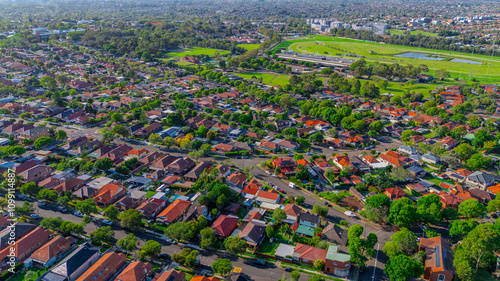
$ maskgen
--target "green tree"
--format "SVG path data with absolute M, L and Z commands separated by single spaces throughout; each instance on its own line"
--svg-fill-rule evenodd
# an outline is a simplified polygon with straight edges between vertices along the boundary
M 214 247 L 217 240 L 214 229 L 210 228 L 211 227 L 206 227 L 200 231 L 201 242 L 200 243 L 200 247 L 204 249 L 212 248 Z
M 470 219 L 468 220 L 456 220 L 452 222 L 449 231 L 450 236 L 454 236 L 461 237 L 465 236 L 471 231 L 478 225 L 478 221 Z
M 131 233 L 130 232 L 127 236 L 119 240 L 117 244 L 118 244 L 118 246 L 129 251 L 133 251 L 137 249 L 137 240 L 135 235 Z
M 51 231 L 55 231 L 59 230 L 63 222 L 62 218 L 60 217 L 45 217 L 40 223 L 40 227 L 51 230 Z
M 402 254 L 407 256 L 411 256 L 415 254 L 418 249 L 417 238 L 415 234 L 411 231 L 406 228 L 402 228 L 391 236 L 391 241 L 386 242 L 383 248 L 384 253 L 386 253 L 388 257 L 392 258 Z
M 286 220 L 287 216 L 285 212 L 281 209 L 279 208 L 275 210 L 272 216 L 274 223 L 278 225 L 283 223 Z
M 118 219 L 120 219 L 121 227 L 124 228 L 134 231 L 139 229 L 143 226 L 142 221 L 142 215 L 138 210 L 132 209 L 127 209 L 127 210 L 123 212 L 118 215 Z
M 57 200 L 58 196 L 58 195 L 57 191 L 53 190 L 43 189 L 41 189 L 38 194 L 38 198 L 44 200 L 52 201 L 54 202 Z
M 466 143 L 462 143 L 455 148 L 455 151 L 459 158 L 463 161 L 464 161 L 470 158 L 470 157 L 473 153 L 473 147 Z
M 491 200 L 488 202 L 487 209 L 488 212 L 496 212 L 500 211 L 500 197 L 499 199 L 498 197 L 493 200 Z
M 66 139 L 67 137 L 67 133 L 63 130 L 58 130 L 57 133 L 57 138 L 55 139 L 60 140 L 61 140 L 61 141 Z
M 366 214 L 368 219 L 375 222 L 380 223 L 386 222 L 389 212 L 389 208 L 391 204 L 389 197 L 383 194 L 377 194 L 372 196 L 371 196 L 366 199 Z
M 95 161 L 94 166 L 97 169 L 103 171 L 108 171 L 114 164 L 112 160 L 108 157 L 104 157 Z
M 364 228 L 360 224 L 355 224 L 350 227 L 348 231 L 348 239 L 349 253 L 351 256 L 351 262 L 356 264 L 361 267 L 366 267 L 366 261 L 368 258 L 364 255 L 373 256 L 375 253 L 374 247 L 378 241 L 377 236 L 373 233 L 369 233 L 366 239 L 361 238 Z
M 472 218 L 482 218 L 486 212 L 486 207 L 481 203 L 480 203 L 475 199 L 469 199 L 459 204 L 458 211 L 460 215 L 469 219 Z
M 232 264 L 230 260 L 229 259 L 225 259 L 219 258 L 212 263 L 211 267 L 214 272 L 220 275 L 224 276 L 228 274 L 232 269 Z
M 410 199 L 405 197 L 394 201 L 392 203 L 389 211 L 388 222 L 401 227 L 407 227 L 411 226 L 416 222 L 417 216 L 415 208 L 413 203 Z
M 153 257 L 153 258 L 158 256 L 161 252 L 161 244 L 156 241 L 152 240 L 148 240 L 145 244 L 140 250 L 139 253 L 139 257 L 140 257 L 142 261 L 146 256 Z
M 155 134 L 151 134 L 148 139 L 151 144 L 156 145 L 162 144 L 162 139 L 159 134 L 153 133 Z
M 246 249 L 247 245 L 245 241 L 239 237 L 237 236 L 233 237 L 230 237 L 226 238 L 226 243 L 225 247 L 227 251 L 231 253 L 236 255 L 238 254 L 242 254 L 246 252 Z
M 109 205 L 104 211 L 104 216 L 108 218 L 111 221 L 116 221 L 120 212 L 118 208 L 114 205 Z
M 97 207 L 94 199 L 90 198 L 78 202 L 75 208 L 83 214 L 85 214 L 89 215 L 92 213 L 97 213 Z
M 441 211 L 442 207 L 441 198 L 437 194 L 431 193 L 430 195 L 424 196 L 420 198 L 417 202 L 417 211 L 418 219 L 423 222 L 428 223 L 433 223 L 438 222 L 442 220 L 442 213 Z
M 35 147 L 36 148 L 38 149 L 43 147 L 51 143 L 52 143 L 53 140 L 51 138 L 47 137 L 40 137 L 36 139 L 34 143 Z
M 34 182 L 30 182 L 23 184 L 20 189 L 20 191 L 21 193 L 30 197 L 36 196 L 39 192 L 42 189 Z
M 409 277 L 418 277 L 423 274 L 424 270 L 423 265 L 419 262 L 413 258 L 403 255 L 398 255 L 398 256 L 391 258 L 387 261 L 386 266 L 384 273 L 388 274 L 391 281 L 405 281 Z
M 291 281 L 299 281 L 300 277 L 300 272 L 295 270 L 291 272 L 290 275 Z
M 104 227 L 98 228 L 98 229 L 90 234 L 90 237 L 92 241 L 97 242 L 111 242 L 113 238 L 115 233 L 114 232 L 109 225 Z
M 323 270 L 324 264 L 325 264 L 323 260 L 319 259 L 318 259 L 316 260 L 315 260 L 313 264 L 314 268 L 316 268 L 318 270 Z

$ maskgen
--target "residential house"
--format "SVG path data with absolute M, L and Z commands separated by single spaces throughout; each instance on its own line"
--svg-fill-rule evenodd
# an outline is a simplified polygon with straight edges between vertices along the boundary
M 106 281 L 111 280 L 114 275 L 121 269 L 126 262 L 127 256 L 122 253 L 112 252 L 105 254 L 93 265 L 79 277 L 76 281 Z
M 248 177 L 245 174 L 241 173 L 236 173 L 238 174 L 233 173 L 226 178 L 225 183 L 230 187 L 232 191 L 238 194 L 242 191 L 245 186 L 247 182 Z
M 494 176 L 490 174 L 479 171 L 476 171 L 466 177 L 466 183 L 471 187 L 476 187 L 484 190 L 488 187 L 494 184 L 495 180 L 495 176 Z
M 210 171 L 214 163 L 202 161 L 197 165 L 190 171 L 185 175 L 183 177 L 184 180 L 189 181 L 196 182 L 201 174 L 206 170 L 208 172 Z
M 214 222 L 211 227 L 215 232 L 215 234 L 221 237 L 225 238 L 229 236 L 236 228 L 237 227 L 239 218 L 235 216 L 227 215 L 220 215 Z
M 86 242 L 81 244 L 78 248 L 65 257 L 59 264 L 50 270 L 47 274 L 42 277 L 41 281 L 48 281 L 61 280 L 74 281 L 78 278 L 93 264 L 98 260 L 100 256 L 100 252 L 99 248 L 93 247 L 90 243 Z
M 187 172 L 193 167 L 195 166 L 195 163 L 191 158 L 187 157 L 185 158 L 180 158 L 176 160 L 169 165 L 168 166 L 168 172 L 173 173 L 177 175 L 179 175 L 183 174 Z
M 348 254 L 338 252 L 339 247 L 334 245 L 330 245 L 327 252 L 324 262 L 324 272 L 328 274 L 332 274 L 339 277 L 343 278 L 347 278 L 349 274 L 351 265 L 351 256 Z
M 443 144 L 444 148 L 448 150 L 452 149 L 457 146 L 459 142 L 451 137 L 450 138 L 449 136 L 442 139 L 441 142 Z
M 260 202 L 266 203 L 275 204 L 279 203 L 280 199 L 280 195 L 276 192 L 272 190 L 273 191 L 269 191 L 259 190 L 256 195 L 256 200 Z
M 181 219 L 188 210 L 191 204 L 191 201 L 176 199 L 166 208 L 157 216 L 157 221 L 160 222 L 167 224 L 171 224 Z
M 343 246 L 347 244 L 347 231 L 346 231 L 336 224 L 331 222 L 327 222 L 321 233 L 321 240 L 324 240 L 330 243 Z
M 255 248 L 258 247 L 265 237 L 267 224 L 263 221 L 252 219 L 247 224 L 243 229 L 238 235 L 240 237 L 247 242 L 248 245 Z
M 285 222 L 291 224 L 296 223 L 302 212 L 302 209 L 298 206 L 292 203 L 286 204 L 283 210 L 286 214 L 287 216 L 287 220 L 286 218 Z
M 471 197 L 484 204 L 488 204 L 489 202 L 490 201 L 496 198 L 496 196 L 488 191 L 476 188 L 472 188 L 467 191 L 470 193 Z
M 423 161 L 434 165 L 438 165 L 441 161 L 440 157 L 434 155 L 429 153 L 427 153 L 423 155 L 422 154 L 421 159 Z
M 103 186 L 94 197 L 95 202 L 100 205 L 106 207 L 114 203 L 118 200 L 126 195 L 126 188 L 119 182 L 115 182 L 117 183 L 110 183 Z
M 36 127 L 20 132 L 17 136 L 17 138 L 22 139 L 26 139 L 35 140 L 39 138 L 40 137 L 50 137 L 50 132 L 49 128 L 45 127 Z
M 452 281 L 455 275 L 455 270 L 453 266 L 453 252 L 450 247 L 450 243 L 446 240 L 440 236 L 430 238 L 420 238 L 419 251 L 423 251 L 427 254 L 425 255 L 424 270 L 424 279 L 431 281 Z
M 154 122 L 148 126 L 142 128 L 134 132 L 134 135 L 139 137 L 143 139 L 148 139 L 151 134 L 160 132 L 162 129 L 162 125 L 159 123 Z
M 12 259 L 10 257 L 13 253 L 17 263 L 21 263 L 25 261 L 34 252 L 50 240 L 52 233 L 48 230 L 43 229 L 39 227 L 37 227 L 14 242 L 17 247 L 9 247 L 3 248 L 0 252 L 0 262 L 2 266 L 3 266 Z M 10 249 L 13 248 L 13 250 Z
M 406 186 L 409 190 L 413 190 L 419 193 L 424 193 L 428 191 L 428 188 L 424 185 L 420 183 L 410 183 L 412 184 L 407 184 Z
M 206 206 L 192 205 L 190 207 L 184 216 L 182 220 L 185 222 L 187 222 L 192 220 L 196 220 L 201 216 L 207 217 L 208 215 L 208 209 Z
M 309 227 L 314 229 L 320 225 L 321 220 L 319 215 L 315 215 L 309 212 L 302 212 L 299 218 L 299 226 L 301 225 Z
M 417 149 L 414 147 L 408 146 L 402 145 L 404 146 L 400 146 L 397 150 L 398 152 L 403 153 L 409 155 L 415 154 L 417 153 Z
M 25 182 L 39 182 L 47 178 L 51 175 L 51 168 L 45 165 L 38 165 L 34 167 L 20 173 L 19 175 L 23 178 Z
M 277 158 L 273 160 L 272 159 L 273 166 L 274 168 L 278 167 L 281 169 L 281 173 L 288 175 L 295 174 L 296 167 L 297 165 L 295 161 L 294 162 L 292 158 L 285 159 L 281 158 Z
M 184 272 L 182 271 L 176 271 L 172 269 L 173 270 L 165 271 L 159 275 L 157 274 L 152 281 L 184 281 L 186 280 L 186 276 Z
M 357 171 L 354 165 L 350 162 L 349 157 L 348 155 L 340 155 L 336 154 L 332 159 L 333 163 L 338 167 L 344 171 L 351 172 L 349 173 L 354 173 Z
M 392 201 L 403 198 L 406 196 L 406 192 L 402 189 L 399 187 L 394 187 L 392 188 L 388 188 L 384 190 L 383 194 L 389 197 Z
M 192 277 L 190 281 L 221 281 L 217 278 L 212 276 L 213 277 L 209 277 L 202 275 L 203 276 L 198 275 L 193 277 Z
M 149 262 L 144 263 L 140 261 L 130 263 L 122 272 L 121 270 L 120 274 L 116 277 L 115 281 L 145 281 L 148 277 L 152 275 L 153 271 L 153 266 L 151 263 L 147 263 Z
M 299 262 L 310 265 L 313 265 L 314 261 L 319 260 L 325 261 L 328 251 L 325 249 L 318 248 L 313 246 L 306 245 L 301 243 L 297 243 L 295 247 L 294 251 L 292 255 L 292 259 Z
M 137 207 L 136 210 L 140 212 L 146 220 L 149 220 L 155 217 L 163 208 L 163 204 L 159 202 L 155 202 L 155 200 L 147 200 Z
M 420 178 L 425 177 L 425 176 L 427 173 L 423 168 L 416 166 L 412 166 L 407 169 L 407 170 L 412 176 L 416 178 Z
M 405 156 L 399 155 L 397 152 L 388 150 L 387 152 L 380 154 L 380 158 L 381 160 L 389 165 L 406 167 L 414 165 L 415 161 Z
M 65 237 L 58 235 L 41 247 L 31 254 L 30 258 L 24 262 L 25 266 L 30 267 L 33 265 L 43 268 L 49 267 L 62 258 L 67 252 L 71 250 L 74 245 L 75 245 L 76 241 L 72 236 Z
M 129 151 L 133 150 L 133 148 L 125 144 L 122 144 L 115 148 L 114 148 L 106 153 L 100 155 L 98 159 L 107 158 L 105 157 L 112 159 L 110 160 L 115 161 L 122 158 L 127 155 Z

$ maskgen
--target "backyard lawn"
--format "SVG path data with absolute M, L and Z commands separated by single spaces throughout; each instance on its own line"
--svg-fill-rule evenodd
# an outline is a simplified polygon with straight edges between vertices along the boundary
M 262 76 L 262 83 L 273 86 L 283 86 L 289 83 L 288 79 L 292 76 L 291 75 L 281 74 L 267 73 L 255 72 L 243 72 L 237 73 L 235 72 L 234 74 L 243 78 L 251 80 L 251 79 L 255 78 L 260 79 Z
M 238 44 L 237 47 L 241 47 L 247 50 L 249 50 L 258 49 L 260 46 L 260 44 Z

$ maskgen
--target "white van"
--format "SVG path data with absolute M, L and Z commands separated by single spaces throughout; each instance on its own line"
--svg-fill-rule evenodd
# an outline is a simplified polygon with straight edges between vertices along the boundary
M 295 188 L 295 183 L 291 182 L 289 182 L 289 187 L 296 189 Z

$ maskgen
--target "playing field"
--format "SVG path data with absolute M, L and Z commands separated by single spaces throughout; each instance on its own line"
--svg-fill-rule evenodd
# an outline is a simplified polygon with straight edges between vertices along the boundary
M 237 47 L 241 47 L 247 50 L 249 50 L 258 49 L 260 46 L 260 44 L 238 44 Z
M 211 57 L 214 56 L 215 52 L 219 52 L 220 55 L 228 54 L 229 52 L 230 51 L 214 49 L 208 48 L 194 47 L 192 48 L 186 48 L 174 51 L 168 53 L 168 57 L 184 57 L 188 55 L 203 55 L 203 54 L 207 55 Z
M 283 86 L 289 83 L 289 79 L 291 75 L 281 74 L 268 73 L 254 72 L 243 72 L 239 73 L 232 73 L 243 78 L 251 80 L 255 77 L 255 78 L 260 79 L 262 76 L 262 83 L 273 86 Z
M 435 33 L 428 32 L 416 30 L 417 31 L 410 31 L 410 34 L 413 35 L 422 34 L 424 36 L 429 36 L 434 37 L 438 35 Z M 406 32 L 403 30 L 395 30 L 389 29 L 391 30 L 388 30 L 390 34 L 394 34 L 398 35 L 400 34 L 402 35 Z
M 500 80 L 500 58 L 482 55 L 475 55 L 450 51 L 433 50 L 429 49 L 377 43 L 358 40 L 325 36 L 311 36 L 307 38 L 290 40 L 283 42 L 276 47 L 273 51 L 278 51 L 282 48 L 295 52 L 317 54 L 324 54 L 334 56 L 340 56 L 343 54 L 352 54 L 364 56 L 367 61 L 372 62 L 378 61 L 384 63 L 391 64 L 395 63 L 404 64 L 412 64 L 416 66 L 424 64 L 429 67 L 429 74 L 433 74 L 435 70 L 442 69 L 449 71 L 452 77 L 469 78 L 475 78 L 482 81 L 496 81 Z M 408 58 L 398 57 L 394 56 L 409 52 L 420 53 L 424 53 L 430 56 L 440 58 L 443 60 L 433 60 L 417 58 Z M 453 62 L 454 59 L 480 63 L 481 64 L 475 64 L 463 62 Z

